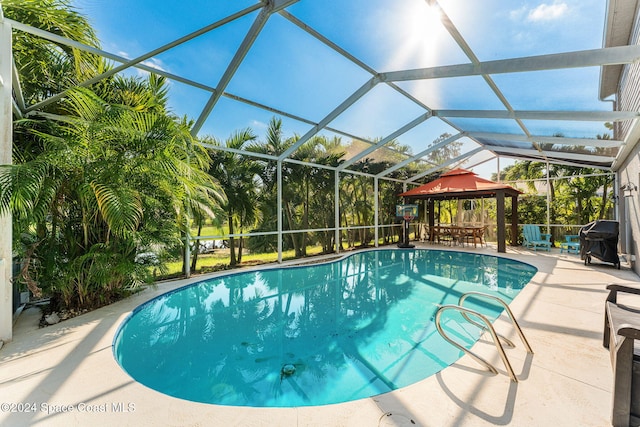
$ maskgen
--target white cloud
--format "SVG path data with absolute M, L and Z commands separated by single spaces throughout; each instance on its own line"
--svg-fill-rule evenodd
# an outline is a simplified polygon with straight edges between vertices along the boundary
M 541 4 L 529 12 L 527 18 L 528 21 L 536 22 L 554 20 L 560 18 L 568 12 L 569 8 L 566 3 L 556 2 L 552 4 Z
M 162 61 L 155 58 L 149 58 L 149 59 L 142 62 L 142 64 L 155 69 L 162 71 L 166 71 L 166 70 Z
M 249 126 L 253 129 L 260 129 L 265 130 L 268 128 L 268 124 L 258 120 L 256 120 L 255 119 L 251 121 L 251 126 Z
M 142 65 L 161 71 L 167 71 L 162 61 L 155 58 L 150 58 L 141 62 Z M 136 72 L 138 76 L 146 78 L 150 73 L 149 71 L 138 68 L 135 68 Z M 167 80 L 167 84 L 171 84 L 172 82 L 171 80 Z
M 164 63 L 160 60 L 153 57 L 139 63 L 151 68 L 161 71 L 167 71 Z M 122 51 L 118 51 L 116 54 L 122 58 L 125 58 L 129 60 L 133 59 L 128 52 Z M 145 76 L 149 74 L 146 70 L 137 69 L 137 74 L 140 75 Z M 117 65 L 120 65 L 119 61 Z

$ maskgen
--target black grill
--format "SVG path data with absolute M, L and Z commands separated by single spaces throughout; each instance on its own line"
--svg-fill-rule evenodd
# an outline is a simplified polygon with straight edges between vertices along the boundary
M 613 263 L 620 270 L 620 261 L 617 250 L 619 234 L 619 224 L 617 221 L 605 220 L 596 220 L 582 227 L 579 232 L 580 240 L 580 254 L 586 265 L 591 263 L 592 256 L 604 262 Z

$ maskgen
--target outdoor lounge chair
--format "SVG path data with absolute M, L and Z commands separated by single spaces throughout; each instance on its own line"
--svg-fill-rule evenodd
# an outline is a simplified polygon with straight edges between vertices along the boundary
M 545 233 L 541 233 L 539 226 L 535 225 L 523 225 L 523 238 L 524 236 L 523 247 L 532 248 L 535 252 L 539 247 L 543 250 L 550 251 L 551 245 L 550 239 L 551 235 Z
M 562 254 L 565 250 L 569 253 L 580 253 L 580 239 L 579 235 L 565 235 L 565 241 L 560 244 L 560 251 Z
M 612 425 L 618 427 L 640 424 L 640 348 L 636 348 L 636 342 L 640 343 L 640 299 L 633 302 L 631 298 L 640 298 L 640 289 L 623 285 L 611 284 L 606 287 L 610 292 L 605 303 L 605 312 L 603 342 L 604 347 L 609 349 L 613 372 Z M 618 300 L 618 293 L 625 293 L 629 299 L 622 305 Z M 626 302 L 631 302 L 636 306 L 627 305 Z

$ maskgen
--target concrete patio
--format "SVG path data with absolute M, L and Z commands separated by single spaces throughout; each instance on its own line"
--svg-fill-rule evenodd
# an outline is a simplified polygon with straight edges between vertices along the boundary
M 609 425 L 612 377 L 608 351 L 601 346 L 604 304 L 607 283 L 638 283 L 640 278 L 623 263 L 621 270 L 597 261 L 586 267 L 577 254 L 560 254 L 559 248 L 547 253 L 508 247 L 504 256 L 532 264 L 540 269 L 531 282 L 510 305 L 536 354 L 527 355 L 504 315 L 495 322 L 496 329 L 513 340 L 517 347 L 506 351 L 520 382 L 510 381 L 495 349 L 489 341 L 483 339 L 473 348 L 496 365 L 501 374 L 494 376 L 467 356 L 434 376 L 397 391 L 357 401 L 328 406 L 272 409 L 220 406 L 190 402 L 163 395 L 132 380 L 117 364 L 112 353 L 112 341 L 118 327 L 130 311 L 148 299 L 187 283 L 183 281 L 164 282 L 128 299 L 46 328 L 38 328 L 39 314 L 31 310 L 24 311 L 16 321 L 13 340 L 0 349 L 0 425 L 7 426 L 318 426 L 390 426 L 394 425 L 433 426 L 603 426 Z M 496 255 L 495 247 L 462 249 Z M 189 281 L 203 280 L 202 276 Z M 429 248 L 442 248 L 417 244 Z

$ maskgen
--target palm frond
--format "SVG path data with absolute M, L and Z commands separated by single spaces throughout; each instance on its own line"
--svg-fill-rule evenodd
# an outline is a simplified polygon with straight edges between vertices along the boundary
M 131 189 L 119 187 L 102 183 L 92 182 L 91 185 L 95 193 L 96 200 L 101 214 L 108 226 L 116 233 L 121 234 L 130 231 L 134 231 L 138 226 L 143 216 L 143 208 L 137 193 Z

